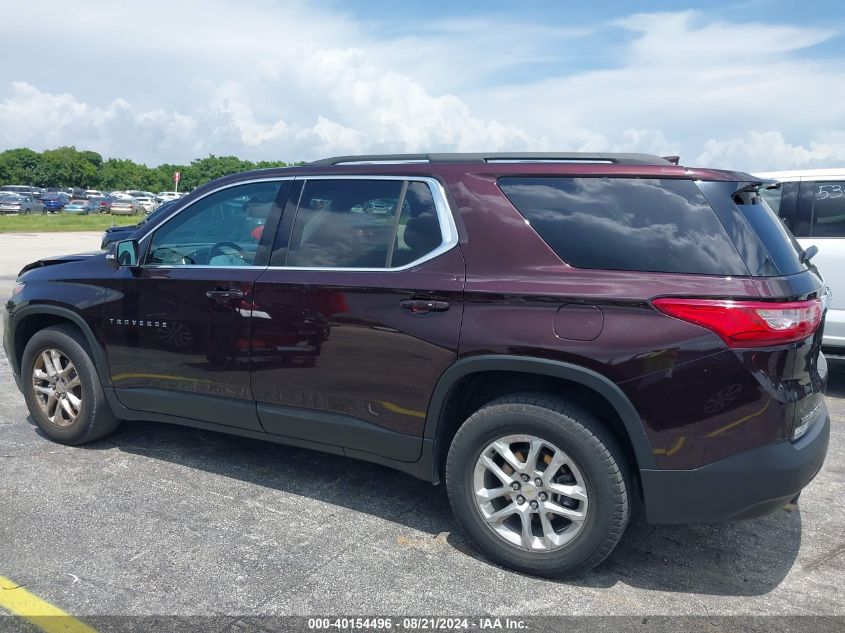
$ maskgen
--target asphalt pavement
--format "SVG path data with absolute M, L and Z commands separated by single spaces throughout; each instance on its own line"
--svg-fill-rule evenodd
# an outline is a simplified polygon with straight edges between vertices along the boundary
M 85 447 L 73 448 L 51 443 L 36 430 L 4 358 L 0 354 L 0 576 L 12 579 L 40 598 L 74 615 L 344 614 L 643 615 L 845 615 L 845 365 L 832 365 L 828 403 L 832 417 L 831 445 L 824 468 L 802 496 L 798 508 L 755 520 L 715 525 L 650 526 L 635 518 L 618 548 L 604 564 L 578 580 L 545 581 L 499 568 L 484 559 L 461 533 L 451 515 L 444 490 L 380 466 L 305 450 L 153 422 L 125 422 L 114 435 Z M 0 235 L 0 290 L 7 293 L 20 266 L 38 255 L 96 249 L 100 234 L 6 235 Z

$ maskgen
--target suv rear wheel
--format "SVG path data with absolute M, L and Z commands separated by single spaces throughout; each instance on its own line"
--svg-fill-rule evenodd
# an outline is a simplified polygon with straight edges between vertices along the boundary
M 58 325 L 49 327 L 36 333 L 28 342 L 23 353 L 21 371 L 24 395 L 29 411 L 43 432 L 53 440 L 61 443 L 75 445 L 87 443 L 103 437 L 114 431 L 121 421 L 113 414 L 106 401 L 98 375 L 79 331 L 71 326 Z
M 498 563 L 528 573 L 552 577 L 582 572 L 598 564 L 608 556 L 621 538 L 628 521 L 630 485 L 622 453 L 613 437 L 600 422 L 588 413 L 561 400 L 541 394 L 519 394 L 504 397 L 491 402 L 472 415 L 459 429 L 452 443 L 447 460 L 446 481 L 451 505 L 461 525 L 484 553 Z

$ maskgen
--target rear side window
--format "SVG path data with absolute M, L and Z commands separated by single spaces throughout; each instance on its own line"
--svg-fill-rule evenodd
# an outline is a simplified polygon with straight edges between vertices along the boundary
M 811 233 L 812 237 L 845 237 L 845 181 L 814 182 L 814 197 L 812 210 Z
M 748 271 L 729 237 L 706 200 L 693 182 L 685 180 L 616 178 L 534 178 L 501 178 L 498 183 L 504 193 L 536 231 L 561 259 L 573 266 L 582 268 L 722 275 L 747 275 Z

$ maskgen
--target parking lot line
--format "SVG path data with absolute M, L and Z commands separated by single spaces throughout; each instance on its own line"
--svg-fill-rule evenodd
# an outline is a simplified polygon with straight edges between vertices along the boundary
M 94 629 L 55 606 L 28 591 L 22 586 L 7 578 L 0 576 L 0 607 L 14 615 L 22 617 L 40 629 L 49 633 L 97 633 Z

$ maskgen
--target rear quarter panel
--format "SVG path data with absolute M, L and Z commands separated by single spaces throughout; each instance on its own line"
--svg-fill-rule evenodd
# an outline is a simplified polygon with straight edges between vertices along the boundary
M 791 431 L 796 395 L 784 388 L 782 377 L 791 377 L 797 354 L 795 348 L 737 352 L 729 350 L 718 336 L 703 328 L 666 316 L 652 308 L 648 301 L 656 296 L 679 295 L 750 298 L 796 291 L 773 282 L 761 284 L 751 278 L 575 269 L 561 262 L 497 188 L 495 176 L 475 175 L 447 182 L 468 237 L 462 245 L 467 267 L 465 310 L 459 349 L 460 359 L 487 353 L 539 357 L 575 364 L 597 372 L 619 386 L 639 412 L 659 468 L 694 468 L 752 447 L 784 440 Z M 592 340 L 577 340 L 555 326 L 558 311 L 567 306 L 592 306 L 602 313 L 601 332 Z M 810 279 L 803 290 L 819 288 Z

